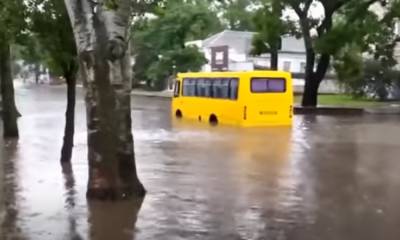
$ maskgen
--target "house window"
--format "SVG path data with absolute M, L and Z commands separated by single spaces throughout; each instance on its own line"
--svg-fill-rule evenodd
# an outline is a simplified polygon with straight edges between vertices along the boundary
M 289 61 L 284 61 L 283 66 L 283 70 L 286 71 L 290 72 L 291 70 L 291 62 Z
M 306 67 L 306 63 L 305 62 L 301 62 L 300 65 L 300 72 L 303 73 L 305 72 Z

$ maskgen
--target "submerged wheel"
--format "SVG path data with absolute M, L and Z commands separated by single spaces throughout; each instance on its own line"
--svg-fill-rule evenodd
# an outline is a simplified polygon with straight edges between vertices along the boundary
M 212 114 L 213 115 L 210 115 L 209 119 L 209 123 L 214 126 L 218 124 L 218 119 L 216 115 Z
M 177 118 L 182 118 L 183 115 L 182 114 L 181 110 L 178 109 L 175 114 Z

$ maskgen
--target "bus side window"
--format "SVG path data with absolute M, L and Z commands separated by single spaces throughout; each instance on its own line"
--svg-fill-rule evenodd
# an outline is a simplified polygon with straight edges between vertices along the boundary
M 186 78 L 184 79 L 183 80 L 183 96 L 195 96 L 196 94 L 196 80 L 191 78 Z
M 238 97 L 238 79 L 234 79 L 234 78 L 230 80 L 229 94 L 229 98 L 233 100 L 236 100 Z
M 198 94 L 198 86 L 197 88 L 198 84 L 198 80 L 197 78 L 193 78 L 192 81 L 191 89 L 192 93 L 191 97 L 192 96 L 198 96 L 199 92 Z
M 179 97 L 180 93 L 180 81 L 175 81 L 174 92 L 174 97 Z
M 197 79 L 196 92 L 196 96 L 202 97 L 205 96 L 205 86 L 204 79 Z
M 205 95 L 203 96 L 208 97 L 212 97 L 212 80 L 208 79 L 204 79 Z
M 188 96 L 189 94 L 189 87 L 188 89 L 189 81 L 188 83 L 189 79 L 185 78 L 184 78 L 182 82 L 183 84 L 182 89 L 183 87 L 182 91 L 183 89 L 182 94 L 184 96 Z
M 221 80 L 222 84 L 221 83 L 222 87 L 222 96 L 220 97 L 227 99 L 229 99 L 229 91 L 230 79 L 223 79 Z
M 212 87 L 213 93 L 213 97 L 216 98 L 220 98 L 222 97 L 221 90 L 221 80 L 219 79 L 215 79 L 214 78 Z
M 188 83 L 188 96 L 196 96 L 196 80 L 194 79 L 190 79 Z

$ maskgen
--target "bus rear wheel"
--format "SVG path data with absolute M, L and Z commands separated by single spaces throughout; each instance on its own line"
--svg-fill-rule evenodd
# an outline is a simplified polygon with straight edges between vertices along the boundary
M 209 119 L 209 123 L 214 126 L 218 124 L 218 119 L 216 115 L 212 114 L 213 115 L 210 115 Z
M 182 114 L 181 110 L 178 109 L 175 114 L 176 117 L 178 118 L 182 118 L 183 115 Z

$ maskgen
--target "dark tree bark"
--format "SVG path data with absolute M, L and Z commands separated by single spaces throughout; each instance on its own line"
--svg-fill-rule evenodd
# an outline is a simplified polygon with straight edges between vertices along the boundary
M 39 80 L 40 76 L 40 66 L 37 62 L 34 66 L 35 82 L 37 84 L 38 84 L 40 79 Z
M 18 112 L 16 108 L 15 101 L 14 86 L 13 84 L 11 64 L 11 52 L 10 45 L 5 38 L 0 36 L 0 76 L 2 100 L 2 105 L 3 111 L 2 115 L 3 121 L 3 136 L 6 138 L 15 138 L 19 137 L 18 125 L 17 124 Z
M 72 151 L 74 143 L 75 116 L 76 92 L 76 74 L 75 69 L 68 69 L 64 75 L 67 85 L 67 105 L 65 115 L 65 128 L 64 135 L 63 144 L 61 152 L 61 163 L 66 163 L 71 161 L 72 155 Z
M 302 107 L 316 107 L 318 103 L 318 91 L 320 84 L 324 78 L 328 69 L 330 62 L 330 54 L 321 53 L 318 59 L 314 49 L 313 40 L 310 33 L 311 27 L 310 19 L 308 17 L 308 12 L 313 1 L 309 0 L 304 5 L 302 9 L 300 6 L 300 2 L 293 2 L 291 5 L 300 19 L 300 25 L 306 50 L 306 60 L 305 83 L 302 102 Z M 321 37 L 332 29 L 332 19 L 333 13 L 343 5 L 345 1 L 337 0 L 335 1 L 324 1 L 322 2 L 325 12 L 325 18 L 317 29 L 318 37 Z M 317 69 L 314 68 L 317 61 Z
M 89 176 L 87 198 L 104 199 L 119 199 L 134 196 L 145 196 L 145 190 L 138 178 L 136 169 L 131 122 L 131 72 L 129 50 L 129 42 L 127 34 L 130 22 L 130 16 L 132 12 L 130 0 L 119 0 L 117 5 L 111 8 L 103 4 L 88 0 L 65 0 L 73 28 L 79 56 L 81 74 L 86 90 L 85 100 L 87 115 L 88 144 Z
M 279 47 L 281 44 L 281 36 L 277 37 L 279 38 L 276 38 L 274 43 L 270 45 L 272 46 L 272 48 L 270 54 L 271 59 L 270 60 L 270 66 L 271 70 L 278 70 L 278 62 L 279 54 L 278 56 Z M 281 18 L 282 14 L 282 7 L 280 1 L 273 1 L 272 4 L 272 12 L 275 17 L 280 18 Z
M 273 49 L 270 54 L 271 58 L 270 62 L 271 70 L 278 70 L 278 51 L 277 49 Z
M 304 107 L 313 107 L 317 106 L 318 100 L 318 91 L 320 83 L 314 76 L 315 75 L 310 75 L 312 76 L 307 76 L 305 79 L 304 94 L 303 92 L 302 105 Z

